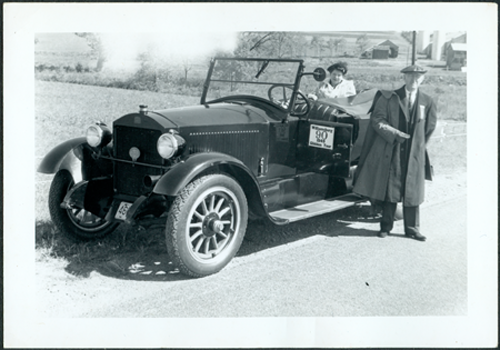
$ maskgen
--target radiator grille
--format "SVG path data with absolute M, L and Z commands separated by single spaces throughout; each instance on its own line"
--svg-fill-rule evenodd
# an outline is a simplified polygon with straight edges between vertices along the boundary
M 114 137 L 115 157 L 122 160 L 131 161 L 129 151 L 132 146 L 140 149 L 141 155 L 137 161 L 141 163 L 145 163 L 153 165 L 161 165 L 164 161 L 158 154 L 156 146 L 157 141 L 161 134 L 160 130 L 151 130 L 118 126 L 114 129 Z M 115 188 L 119 194 L 125 194 L 134 196 L 138 196 L 150 192 L 152 188 L 148 188 L 143 185 L 143 180 L 146 175 L 161 175 L 163 171 L 159 168 L 121 162 L 115 162 L 114 174 L 114 180 Z
M 158 168 L 153 168 L 125 163 L 117 162 L 115 165 L 115 187 L 118 193 L 134 196 L 138 196 L 149 193 L 152 189 L 144 186 L 143 181 L 146 175 L 162 175 L 162 170 Z
M 121 126 L 116 126 L 114 132 L 115 157 L 119 159 L 130 160 L 129 151 L 131 147 L 135 147 L 139 149 L 141 153 L 141 155 L 137 161 L 155 165 L 161 165 L 163 161 L 157 151 L 157 141 L 161 135 L 161 131 L 127 127 Z

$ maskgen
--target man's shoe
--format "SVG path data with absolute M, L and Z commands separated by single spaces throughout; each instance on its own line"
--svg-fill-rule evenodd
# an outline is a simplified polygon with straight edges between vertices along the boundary
M 378 233 L 378 237 L 383 238 L 385 238 L 388 234 L 389 233 L 385 231 L 381 231 Z
M 425 241 L 426 239 L 426 237 L 421 234 L 417 232 L 418 233 L 408 233 L 404 234 L 409 238 L 412 238 L 421 241 Z

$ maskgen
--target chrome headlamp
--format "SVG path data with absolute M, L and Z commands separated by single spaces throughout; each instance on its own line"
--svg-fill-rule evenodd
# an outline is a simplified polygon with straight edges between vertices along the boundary
M 107 145 L 111 141 L 112 137 L 111 131 L 109 129 L 104 123 L 99 123 L 89 126 L 86 133 L 86 137 L 88 144 L 92 147 L 102 147 Z
M 157 142 L 157 150 L 161 157 L 165 159 L 169 159 L 178 154 L 183 148 L 185 144 L 185 140 L 181 136 L 177 135 L 174 131 L 170 131 L 169 133 L 165 133 L 160 136 Z

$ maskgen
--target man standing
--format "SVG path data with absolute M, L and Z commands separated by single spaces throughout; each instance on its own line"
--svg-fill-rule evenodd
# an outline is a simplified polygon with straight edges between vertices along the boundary
M 403 203 L 404 228 L 406 236 L 422 241 L 427 239 L 419 231 L 419 205 L 424 201 L 424 185 L 425 179 L 431 180 L 431 168 L 426 149 L 426 145 L 436 126 L 437 120 L 436 106 L 431 97 L 418 90 L 424 78 L 425 69 L 417 65 L 412 65 L 401 70 L 405 85 L 394 91 L 377 91 L 371 110 L 370 123 L 367 130 L 357 170 L 354 177 L 354 186 L 353 191 L 358 194 L 369 198 L 373 201 L 380 201 L 382 208 L 379 237 L 383 238 L 387 236 L 393 227 L 394 217 L 398 201 Z

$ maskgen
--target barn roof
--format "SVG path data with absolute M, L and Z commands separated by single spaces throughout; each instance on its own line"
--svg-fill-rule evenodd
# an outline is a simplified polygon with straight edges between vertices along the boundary
M 375 50 L 380 51 L 389 51 L 390 49 L 390 47 L 389 46 L 379 45 L 378 46 L 374 46 L 369 48 L 362 52 L 365 53 L 369 53 Z
M 467 44 L 463 43 L 451 43 L 451 49 L 454 51 L 467 51 Z
M 389 40 L 384 40 L 386 41 L 381 42 L 375 46 L 388 46 L 394 48 L 398 48 L 398 45 L 394 44 L 393 42 Z

